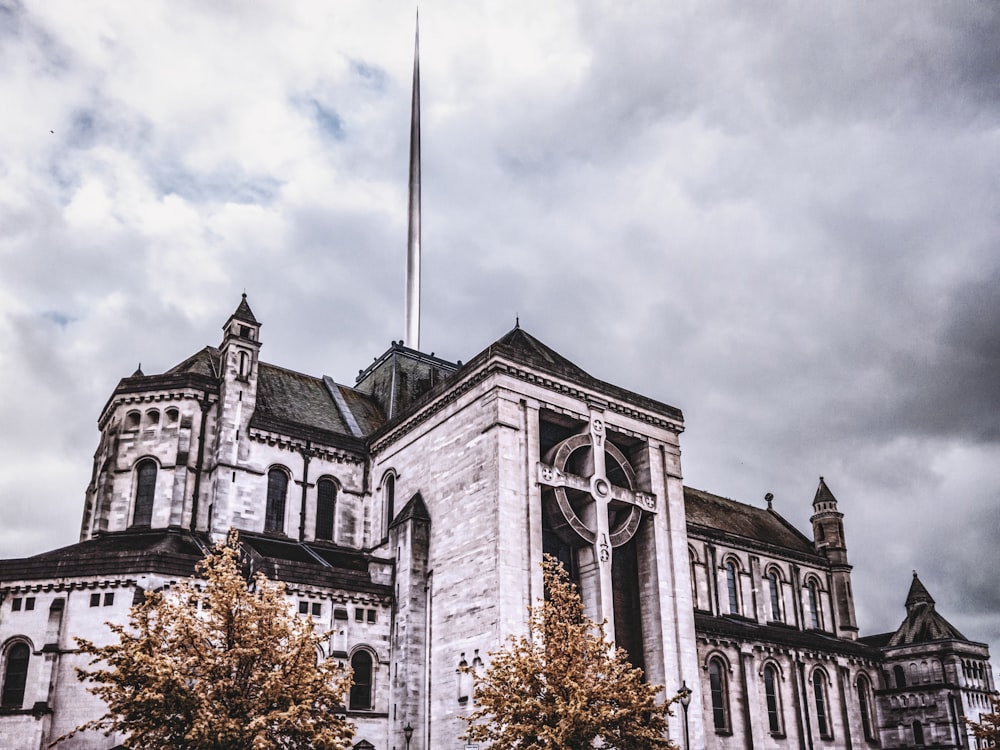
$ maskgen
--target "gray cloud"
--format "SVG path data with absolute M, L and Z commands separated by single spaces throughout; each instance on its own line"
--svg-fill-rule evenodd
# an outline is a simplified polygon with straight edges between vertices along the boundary
M 863 631 L 890 630 L 900 622 L 911 569 L 917 568 L 947 617 L 970 637 L 1000 643 L 996 590 L 987 573 L 996 567 L 999 327 L 997 250 L 1000 152 L 994 132 L 1000 91 L 1000 51 L 994 39 L 1000 9 L 991 4 L 846 3 L 831 7 L 581 3 L 432 4 L 422 13 L 424 178 L 424 349 L 466 360 L 520 320 L 521 324 L 595 375 L 684 409 L 683 461 L 688 484 L 756 504 L 770 490 L 781 513 L 806 530 L 818 475 L 824 474 L 845 512 Z M 401 333 L 412 18 L 356 4 L 150 6 L 142 19 L 110 6 L 78 16 L 1 2 L 0 97 L 11 103 L 0 142 L 0 353 L 1 419 L 7 468 L 0 467 L 0 552 L 19 556 L 75 540 L 100 409 L 117 380 L 136 368 L 160 372 L 218 337 L 243 288 L 262 322 L 265 360 L 347 382 Z

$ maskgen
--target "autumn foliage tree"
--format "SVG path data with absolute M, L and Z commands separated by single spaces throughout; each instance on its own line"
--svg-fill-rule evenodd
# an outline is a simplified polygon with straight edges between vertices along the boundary
M 349 747 L 354 728 L 343 716 L 344 697 L 350 686 L 351 676 L 330 660 L 317 658 L 323 635 L 315 631 L 311 620 L 294 615 L 280 585 L 259 573 L 248 582 L 239 571 L 237 536 L 232 531 L 226 543 L 215 548 L 199 565 L 199 577 L 147 595 L 145 601 L 133 607 L 128 625 L 109 625 L 118 641 L 102 647 L 78 638 L 79 651 L 92 657 L 91 668 L 78 670 L 80 679 L 93 684 L 91 691 L 106 701 L 107 714 L 76 729 L 60 741 L 86 729 L 124 734 L 124 747 L 147 750 L 167 748 L 209 750 L 269 750 L 281 748 L 309 748 L 339 750 Z
M 591 750 L 595 747 L 622 750 L 646 750 L 677 747 L 666 738 L 670 702 L 657 699 L 663 688 L 642 682 L 642 671 L 630 664 L 623 650 L 609 646 L 603 625 L 586 618 L 580 597 L 561 565 L 548 555 L 543 562 L 546 600 L 531 608 L 528 637 L 510 637 L 505 648 L 491 654 L 491 662 L 486 671 L 475 679 L 474 699 L 477 709 L 465 719 L 469 726 L 464 737 L 471 742 L 484 741 L 497 750 Z
M 990 696 L 991 710 L 980 715 L 979 721 L 965 720 L 975 736 L 980 741 L 980 747 L 996 747 L 1000 741 L 1000 695 L 995 694 Z

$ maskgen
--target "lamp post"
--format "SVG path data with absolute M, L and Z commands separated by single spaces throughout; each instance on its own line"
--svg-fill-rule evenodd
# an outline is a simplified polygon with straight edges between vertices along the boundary
M 692 691 L 686 684 L 686 680 L 683 680 L 680 688 L 678 692 L 679 697 L 684 713 L 684 729 L 685 741 L 684 750 L 690 750 L 688 723 L 688 710 L 691 699 Z
M 406 750 L 409 750 L 411 740 L 414 730 L 408 721 L 406 725 L 403 729 L 404 736 L 406 744 Z

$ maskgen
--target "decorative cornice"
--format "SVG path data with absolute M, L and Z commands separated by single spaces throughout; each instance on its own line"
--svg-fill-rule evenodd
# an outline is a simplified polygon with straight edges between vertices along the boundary
M 605 395 L 583 390 L 547 375 L 536 373 L 503 360 L 491 359 L 480 369 L 465 377 L 395 424 L 374 435 L 370 444 L 373 453 L 377 453 L 418 427 L 477 385 L 495 374 L 502 374 L 587 403 L 597 399 L 606 410 L 676 434 L 683 432 L 683 425 L 672 419 L 664 419 L 646 411 L 641 411 L 622 402 L 610 399 Z

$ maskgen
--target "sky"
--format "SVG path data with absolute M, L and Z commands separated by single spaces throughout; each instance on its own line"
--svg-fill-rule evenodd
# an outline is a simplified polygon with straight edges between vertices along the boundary
M 425 0 L 420 7 L 423 162 L 422 350 L 465 361 L 519 323 L 594 376 L 683 409 L 682 464 L 687 485 L 760 506 L 771 491 L 775 509 L 807 533 L 818 478 L 823 475 L 844 514 L 860 627 L 867 634 L 896 629 L 914 569 L 945 616 L 969 638 L 1000 645 L 1000 176 L 1000 4 L 983 2 L 786 3 L 532 0 Z M 262 326 L 263 360 L 347 384 L 394 340 L 403 338 L 409 105 L 415 9 L 411 3 L 368 0 L 328 2 L 0 1 L 0 527 L 0 557 L 25 556 L 76 542 L 98 437 L 96 420 L 120 376 L 159 373 L 221 337 L 221 327 L 245 293 Z

